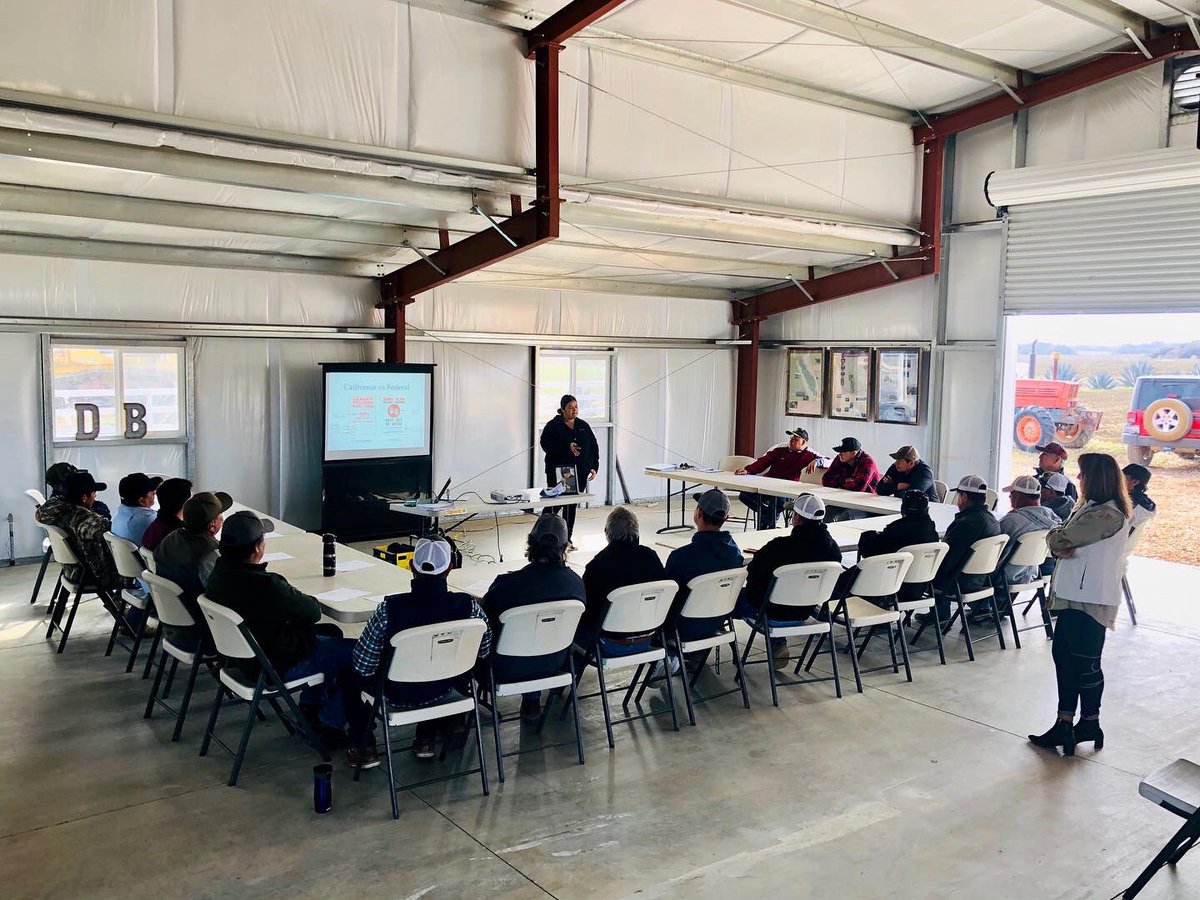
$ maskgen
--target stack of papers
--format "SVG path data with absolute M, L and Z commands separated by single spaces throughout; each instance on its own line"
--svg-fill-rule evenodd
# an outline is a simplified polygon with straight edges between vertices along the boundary
M 354 571 L 376 565 L 373 561 L 355 559 L 342 562 L 336 564 L 335 569 L 339 572 L 347 572 Z
M 656 464 L 648 465 L 644 468 L 648 471 L 661 472 L 667 472 L 674 471 L 679 467 L 675 464 L 666 463 L 662 464 Z
M 346 588 L 338 588 L 316 595 L 317 599 L 329 602 L 335 602 L 351 600 L 367 595 L 368 591 Z

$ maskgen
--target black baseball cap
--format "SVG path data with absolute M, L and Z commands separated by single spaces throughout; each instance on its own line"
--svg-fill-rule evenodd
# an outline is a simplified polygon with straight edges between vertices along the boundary
M 92 475 L 86 471 L 76 471 L 67 475 L 64 484 L 64 491 L 69 499 L 74 499 L 84 495 L 106 490 L 107 484 L 100 482 L 96 482 Z
M 1138 481 L 1144 486 L 1148 484 L 1151 478 L 1151 471 L 1146 467 L 1140 464 L 1134 463 L 1129 463 L 1122 470 L 1123 474 L 1128 476 Z
M 226 492 L 198 492 L 190 497 L 184 504 L 182 510 L 184 526 L 190 531 L 199 532 L 205 531 L 209 524 L 232 506 L 232 497 Z
M 274 523 L 269 520 L 258 517 L 254 512 L 247 510 L 242 510 L 235 513 L 223 522 L 220 541 L 222 547 L 240 548 L 253 546 L 263 539 L 264 535 L 274 530 Z
M 144 473 L 138 472 L 124 476 L 118 483 L 118 492 L 122 501 L 132 502 L 155 490 L 162 484 L 164 479 L 160 476 L 150 476 Z
M 550 513 L 543 513 L 536 521 L 530 533 L 530 538 L 536 543 L 541 545 L 560 549 L 568 544 L 568 536 L 566 522 L 560 517 Z
M 54 491 L 60 491 L 64 489 L 66 479 L 69 475 L 79 471 L 76 466 L 68 462 L 58 462 L 53 464 L 46 470 L 45 477 L 46 482 Z
M 785 432 L 787 435 L 800 438 L 806 441 L 809 441 L 809 433 L 804 429 L 799 427 L 793 430 L 789 430 Z
M 844 437 L 840 445 L 833 448 L 836 453 L 851 451 L 860 451 L 862 446 L 859 440 L 853 437 Z
M 160 510 L 175 513 L 181 510 L 184 504 L 191 494 L 192 482 L 183 478 L 173 477 L 165 480 L 160 484 L 156 492 Z
M 901 500 L 901 512 L 927 512 L 929 507 L 929 500 L 927 495 L 923 491 L 911 489 L 905 492 Z

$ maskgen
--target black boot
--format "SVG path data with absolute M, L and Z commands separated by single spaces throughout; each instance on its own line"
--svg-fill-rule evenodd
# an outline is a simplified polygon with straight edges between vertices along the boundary
M 1091 741 L 1096 751 L 1104 747 L 1104 735 L 1098 719 L 1081 719 L 1074 727 L 1074 735 L 1076 743 Z
M 1063 756 L 1074 756 L 1076 738 L 1072 722 L 1068 720 L 1058 719 L 1053 727 L 1043 735 L 1029 735 L 1028 740 L 1035 745 L 1043 748 L 1052 749 L 1061 746 L 1063 750 Z

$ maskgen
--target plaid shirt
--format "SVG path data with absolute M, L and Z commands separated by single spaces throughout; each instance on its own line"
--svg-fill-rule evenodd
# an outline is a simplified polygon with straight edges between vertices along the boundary
M 859 451 L 851 463 L 843 463 L 839 458 L 834 457 L 822 478 L 822 484 L 826 487 L 843 489 L 860 492 L 875 493 L 880 476 L 875 461 L 864 451 Z
M 384 648 L 388 627 L 387 604 L 386 598 L 378 607 L 364 628 L 356 644 L 352 654 L 353 667 L 358 674 L 367 677 L 374 675 L 377 671 Z M 485 659 L 490 651 L 491 634 L 489 629 L 483 635 L 478 655 L 478 659 Z M 488 617 L 476 600 L 472 599 L 471 618 L 480 619 L 487 623 Z

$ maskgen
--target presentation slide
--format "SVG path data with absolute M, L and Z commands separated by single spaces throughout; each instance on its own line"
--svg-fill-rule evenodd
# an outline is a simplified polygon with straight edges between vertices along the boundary
M 426 373 L 365 372 L 325 371 L 325 461 L 390 458 L 429 455 L 431 447 L 431 375 Z

